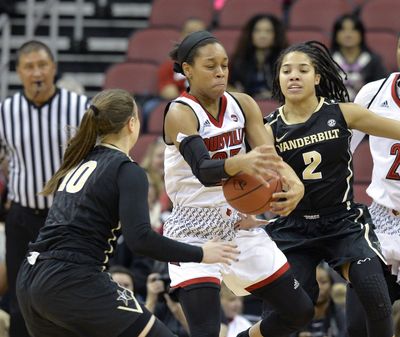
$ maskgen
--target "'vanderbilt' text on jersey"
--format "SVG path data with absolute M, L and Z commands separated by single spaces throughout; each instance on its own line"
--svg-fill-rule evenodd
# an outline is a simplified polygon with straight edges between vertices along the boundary
M 244 133 L 245 117 L 241 108 L 237 102 L 229 93 L 225 93 L 221 98 L 219 114 L 217 120 L 202 107 L 196 98 L 185 92 L 171 104 L 184 104 L 190 107 L 196 116 L 198 121 L 198 133 L 202 137 L 212 159 L 225 159 L 245 151 Z M 192 207 L 217 207 L 226 205 L 221 186 L 209 187 L 204 187 L 193 174 L 191 169 L 182 156 L 174 144 L 167 144 L 165 152 L 165 180 L 166 190 L 174 205 Z
M 351 134 L 338 103 L 330 103 L 321 98 L 319 106 L 305 123 L 291 124 L 286 121 L 281 107 L 266 118 L 273 132 L 277 152 L 295 171 L 305 186 L 305 195 L 297 207 L 297 211 L 313 211 L 336 206 L 353 199 L 352 180 L 353 180 L 352 157 L 349 148 Z

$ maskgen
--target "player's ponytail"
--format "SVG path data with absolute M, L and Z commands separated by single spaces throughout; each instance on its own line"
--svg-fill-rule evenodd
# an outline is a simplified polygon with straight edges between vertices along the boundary
M 280 69 L 282 65 L 283 59 L 286 55 L 292 52 L 300 52 L 306 54 L 311 60 L 315 69 L 315 73 L 320 75 L 320 83 L 315 87 L 316 91 L 316 95 L 341 102 L 349 101 L 349 95 L 347 89 L 344 84 L 342 75 L 346 78 L 347 74 L 345 72 L 333 59 L 327 47 L 323 44 L 317 41 L 308 41 L 301 43 L 292 45 L 283 51 L 276 62 L 272 93 L 274 99 L 278 100 L 279 102 L 284 103 L 285 99 L 280 87 L 279 77 Z
M 134 114 L 134 99 L 127 91 L 118 89 L 104 90 L 93 98 L 92 104 L 85 113 L 76 134 L 69 141 L 61 166 L 53 176 L 46 184 L 41 194 L 46 195 L 54 193 L 57 189 L 61 181 L 71 169 L 75 168 L 88 154 L 100 139 L 109 134 L 117 134 L 131 117 L 138 118 Z

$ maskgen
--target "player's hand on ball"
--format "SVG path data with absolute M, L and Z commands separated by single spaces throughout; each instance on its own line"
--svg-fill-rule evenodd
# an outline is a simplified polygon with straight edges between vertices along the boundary
M 277 192 L 272 195 L 273 199 L 270 203 L 271 212 L 278 214 L 282 216 L 286 216 L 290 214 L 297 206 L 300 201 L 304 195 L 304 186 L 301 184 L 289 184 L 286 178 L 282 175 L 281 179 L 283 187 L 282 191 Z
M 253 175 L 257 175 L 261 176 L 266 179 L 273 178 L 277 178 L 277 174 L 276 172 L 283 168 L 283 162 L 281 157 L 277 155 L 275 150 L 273 146 L 266 145 L 262 145 L 255 148 L 244 156 L 245 158 L 241 172 L 247 173 Z
M 202 246 L 203 252 L 203 260 L 200 262 L 209 264 L 216 263 L 223 263 L 230 264 L 238 259 L 239 251 L 236 244 L 231 242 L 222 241 L 218 241 L 218 239 L 213 239 L 208 241 Z
M 268 224 L 268 221 L 260 219 L 257 219 L 256 216 L 252 215 L 243 214 L 239 213 L 241 219 L 237 222 L 236 222 L 234 226 L 235 230 L 240 230 L 238 229 L 247 230 L 253 228 L 255 228 Z

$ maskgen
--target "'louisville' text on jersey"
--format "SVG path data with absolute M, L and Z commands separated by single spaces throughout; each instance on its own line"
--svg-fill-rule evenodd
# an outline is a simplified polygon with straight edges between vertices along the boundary
M 241 145 L 243 140 L 243 129 L 237 129 L 218 135 L 207 138 L 204 138 L 203 140 L 207 148 L 210 152 L 213 152 L 221 150 L 232 147 L 232 146 Z
M 339 129 L 327 130 L 329 131 L 320 132 L 307 136 L 282 142 L 276 145 L 281 153 L 286 151 L 303 147 L 310 144 L 321 142 L 327 140 L 339 138 Z

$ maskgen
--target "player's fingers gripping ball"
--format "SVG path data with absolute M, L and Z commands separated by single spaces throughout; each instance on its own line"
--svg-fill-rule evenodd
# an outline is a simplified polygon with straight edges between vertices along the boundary
M 223 181 L 223 193 L 228 203 L 234 208 L 240 212 L 247 214 L 252 214 L 256 215 L 268 211 L 270 208 L 270 203 L 272 200 L 273 193 L 282 191 L 282 185 L 279 177 L 272 177 L 267 179 L 267 180 L 261 177 L 252 176 L 245 173 L 239 173 Z

